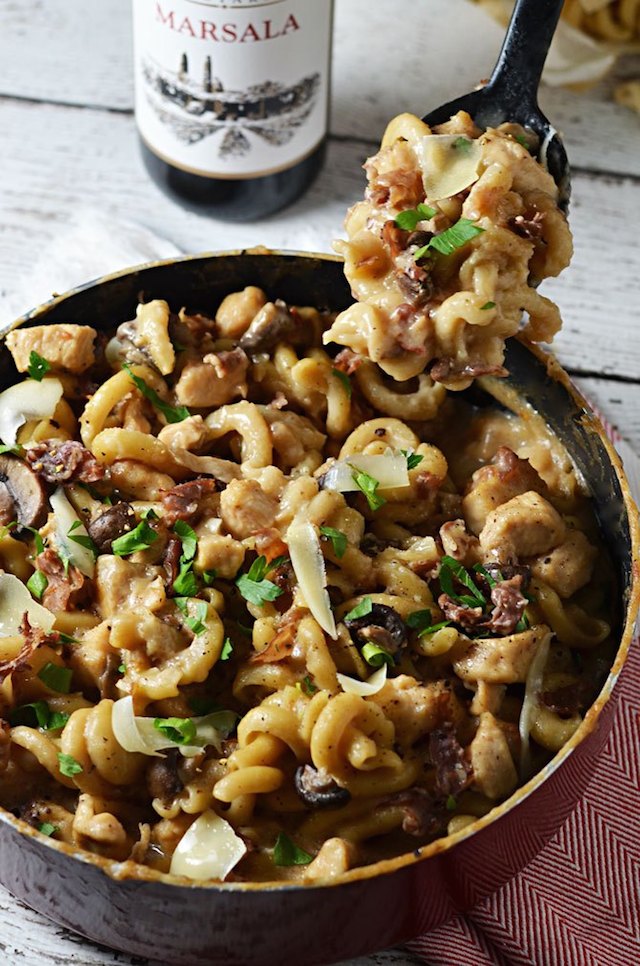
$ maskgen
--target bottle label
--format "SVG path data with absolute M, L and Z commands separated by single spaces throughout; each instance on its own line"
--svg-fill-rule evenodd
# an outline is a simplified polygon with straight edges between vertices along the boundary
M 203 176 L 219 178 L 253 178 L 288 168 L 311 153 L 326 134 L 329 84 L 332 0 L 133 0 L 136 115 L 139 132 L 151 150 L 174 167 Z

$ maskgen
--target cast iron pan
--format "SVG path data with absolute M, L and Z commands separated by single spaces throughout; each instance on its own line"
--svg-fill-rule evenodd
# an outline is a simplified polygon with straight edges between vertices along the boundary
M 523 400 L 540 412 L 565 445 L 589 485 L 620 586 L 618 619 L 621 644 L 608 681 L 577 733 L 547 767 L 507 801 L 463 832 L 408 854 L 348 873 L 340 882 L 324 886 L 186 885 L 154 872 L 126 864 L 110 862 L 43 837 L 25 823 L 0 809 L 0 881 L 15 895 L 54 920 L 101 943 L 129 953 L 158 959 L 170 966 L 258 966 L 326 964 L 393 945 L 437 925 L 493 892 L 523 868 L 556 832 L 585 791 L 610 728 L 615 705 L 614 686 L 628 649 L 640 592 L 633 564 L 639 553 L 637 517 L 619 461 L 599 425 L 560 367 L 539 351 L 511 339 L 507 354 L 509 382 Z M 255 251 L 199 256 L 156 263 L 111 276 L 60 297 L 28 314 L 16 324 L 85 323 L 104 330 L 132 317 L 139 297 L 166 298 L 172 306 L 212 313 L 223 296 L 250 284 L 262 287 L 269 296 L 297 304 L 343 309 L 351 300 L 340 261 L 331 257 Z M 5 346 L 0 347 L 0 388 L 18 378 Z

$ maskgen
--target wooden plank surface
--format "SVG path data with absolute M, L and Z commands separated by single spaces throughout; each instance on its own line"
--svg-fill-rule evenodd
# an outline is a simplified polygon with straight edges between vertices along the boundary
M 138 155 L 132 112 L 130 0 L 0 0 L 0 324 L 48 294 L 39 288 L 39 265 L 79 209 L 88 205 L 113 216 L 138 221 L 185 251 L 211 250 L 255 245 L 327 251 L 340 231 L 345 211 L 363 192 L 362 160 L 373 151 L 387 120 L 400 110 L 423 111 L 468 89 L 489 73 L 502 36 L 499 29 L 463 0 L 430 0 L 418 7 L 413 0 L 395 0 L 394 4 L 374 4 L 367 0 L 336 0 L 332 133 L 327 164 L 313 188 L 293 207 L 256 225 L 230 225 L 186 212 L 163 196 L 148 180 Z M 570 368 L 583 391 L 640 451 L 640 342 L 637 309 L 640 299 L 640 248 L 636 240 L 640 206 L 639 118 L 611 101 L 614 76 L 584 94 L 548 87 L 541 92 L 541 105 L 565 137 L 575 172 L 571 219 L 577 250 L 572 269 L 543 289 L 562 307 L 566 325 L 555 346 L 562 362 Z M 143 966 L 142 961 L 94 946 L 39 917 L 0 889 L 1 950 L 7 963 L 28 966 Z M 405 951 L 389 951 L 357 961 L 357 966 L 417 963 Z M 615 70 L 618 77 L 640 75 L 640 57 L 624 59 Z M 446 42 L 454 25 L 455 45 Z
M 149 181 L 138 154 L 134 123 L 131 116 L 0 100 L 0 128 L 3 132 L 0 250 L 0 291 L 24 286 L 32 271 L 34 256 L 54 243 L 57 234 L 79 204 L 91 204 L 110 213 L 134 219 L 172 240 L 182 251 L 215 250 L 263 244 L 272 247 L 327 251 L 341 230 L 345 209 L 361 196 L 363 184 L 361 165 L 368 148 L 357 141 L 332 141 L 326 166 L 312 189 L 292 207 L 257 224 L 231 225 L 187 212 L 167 198 Z M 576 250 L 572 265 L 560 278 L 546 282 L 541 290 L 560 303 L 565 325 L 555 344 L 561 361 L 576 371 L 636 379 L 640 374 L 640 343 L 636 308 L 640 303 L 640 248 L 637 243 L 638 220 L 629 214 L 640 211 L 640 183 L 633 179 L 578 173 L 575 177 L 571 216 Z M 27 308 L 41 296 L 36 289 L 21 308 Z

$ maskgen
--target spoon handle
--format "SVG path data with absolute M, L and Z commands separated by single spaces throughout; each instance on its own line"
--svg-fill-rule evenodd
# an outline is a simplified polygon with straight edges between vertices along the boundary
M 522 109 L 537 108 L 537 92 L 547 54 L 562 10 L 563 0 L 517 0 L 496 65 L 485 91 L 499 98 L 502 105 L 507 108 L 507 113 L 522 114 Z M 509 113 L 508 107 L 515 109 Z

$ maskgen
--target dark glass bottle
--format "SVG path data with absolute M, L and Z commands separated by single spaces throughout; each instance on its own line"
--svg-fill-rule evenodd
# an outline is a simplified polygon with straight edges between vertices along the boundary
M 136 87 L 136 116 L 144 162 L 152 178 L 164 191 L 184 205 L 229 220 L 251 220 L 269 215 L 293 201 L 309 186 L 321 167 L 326 144 L 333 0 L 238 0 L 234 2 L 179 0 L 134 0 L 134 56 Z

